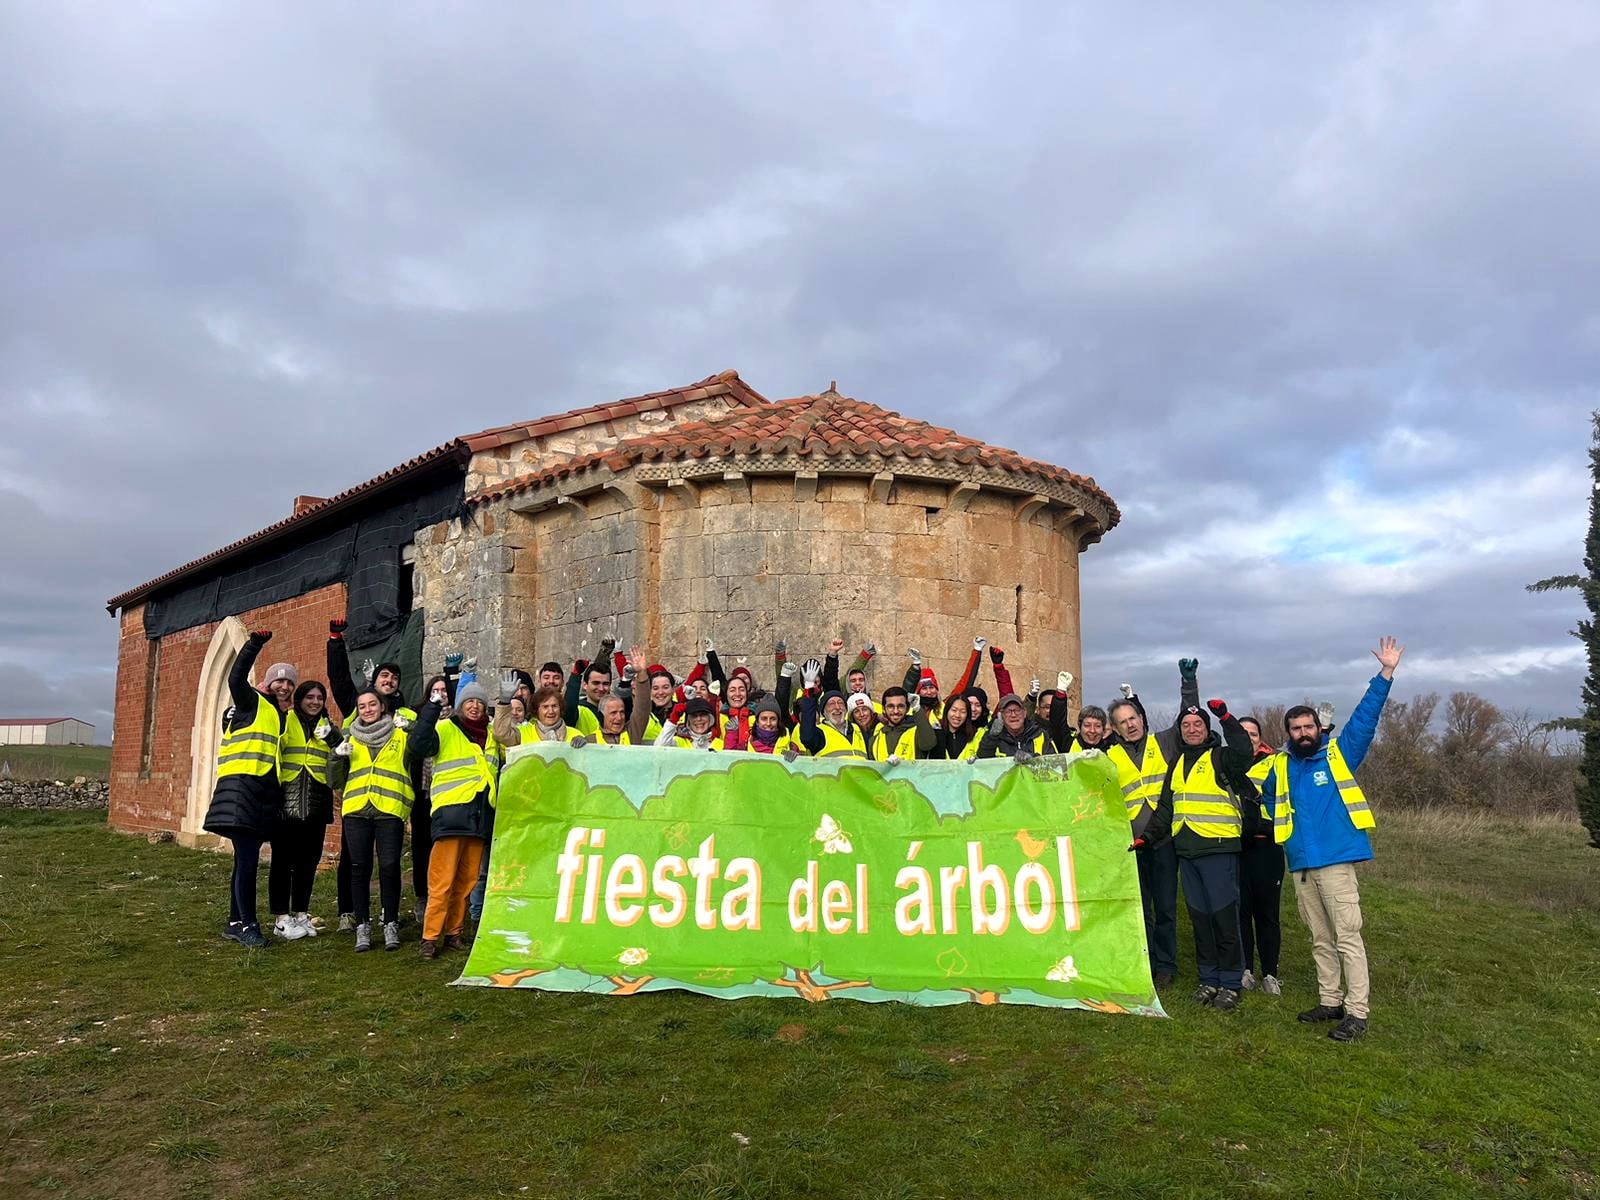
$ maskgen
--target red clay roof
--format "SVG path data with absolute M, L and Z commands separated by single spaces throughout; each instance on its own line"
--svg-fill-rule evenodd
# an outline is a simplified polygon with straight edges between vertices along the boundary
M 743 454 L 792 454 L 823 459 L 840 456 L 871 455 L 954 462 L 1036 477 L 1071 486 L 1104 502 L 1115 526 L 1120 510 L 1092 479 L 964 436 L 831 391 L 817 396 L 799 397 L 705 421 L 687 423 L 621 442 L 617 446 L 493 485 L 468 498 L 469 503 L 480 503 L 584 472 L 600 464 L 614 471 L 640 463 L 688 460 Z
M 112 615 L 164 587 L 218 565 L 236 555 L 282 537 L 291 530 L 380 492 L 401 481 L 454 457 L 464 468 L 474 453 L 544 435 L 606 422 L 646 411 L 664 410 L 701 399 L 725 396 L 740 408 L 767 406 L 769 402 L 742 381 L 735 370 L 727 370 L 690 385 L 545 417 L 533 422 L 490 429 L 456 438 L 358 485 L 296 513 L 268 527 L 185 564 L 108 600 L 106 608 Z

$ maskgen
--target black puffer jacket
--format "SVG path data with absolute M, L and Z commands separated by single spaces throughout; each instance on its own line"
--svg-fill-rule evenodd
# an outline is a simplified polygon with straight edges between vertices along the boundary
M 1020 752 L 1027 755 L 1057 753 L 1049 731 L 1030 714 L 1015 736 L 1002 725 L 983 733 L 976 755 L 977 760 L 998 757 L 1016 757 Z M 1039 749 L 1036 753 L 1033 742 L 1042 736 Z
M 317 781 L 309 771 L 301 771 L 299 775 L 283 786 L 283 817 L 287 820 L 299 820 L 326 826 L 333 821 L 333 802 L 332 789 L 328 784 Z M 297 711 L 291 711 L 285 721 L 298 721 L 307 739 L 311 738 L 318 724 L 326 720 L 330 727 L 325 741 L 331 750 L 344 739 L 330 714 L 325 714 L 314 719 L 307 718 Z
M 282 791 L 275 771 L 265 776 L 229 776 L 218 779 L 203 827 L 206 831 L 229 838 L 241 835 L 267 838 L 282 810 Z M 249 685 L 249 672 L 265 643 L 252 635 L 241 651 L 229 676 L 229 686 L 234 710 L 225 725 L 225 733 L 247 727 L 256 719 L 259 706 L 264 705 L 276 711 L 275 702 Z M 280 730 L 284 714 L 279 713 Z
M 489 803 L 488 788 L 483 788 L 467 803 L 449 804 L 431 811 L 431 833 L 434 840 L 454 836 L 488 839 L 492 832 L 492 810 Z M 409 736 L 408 753 L 439 755 L 440 741 L 437 727 L 440 709 L 430 700 L 419 712 L 417 725 Z M 463 737 L 468 736 L 453 716 L 448 720 L 461 730 Z

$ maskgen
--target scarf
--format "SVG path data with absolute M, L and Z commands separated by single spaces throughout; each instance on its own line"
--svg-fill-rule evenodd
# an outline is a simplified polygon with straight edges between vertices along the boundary
M 692 748 L 698 750 L 706 750 L 710 748 L 716 732 L 714 726 L 703 733 L 696 733 L 688 731 L 687 736 Z
M 487 714 L 477 721 L 473 721 L 458 713 L 451 718 L 471 742 L 481 747 L 485 746 L 489 723 Z
M 540 741 L 549 741 L 562 742 L 566 740 L 567 732 L 567 726 L 563 720 L 559 720 L 553 725 L 546 725 L 535 717 L 533 724 L 536 730 Z
M 750 711 L 747 707 L 737 709 L 730 709 L 726 715 L 724 732 L 725 748 L 731 750 L 741 750 L 746 748 L 751 736 Z
M 364 723 L 359 719 L 350 726 L 350 736 L 375 753 L 385 746 L 395 731 L 394 716 L 388 712 L 370 724 Z
M 769 732 L 757 726 L 752 726 L 749 731 L 749 743 L 748 748 L 760 753 L 772 753 L 777 740 L 782 736 L 782 728 L 775 728 Z

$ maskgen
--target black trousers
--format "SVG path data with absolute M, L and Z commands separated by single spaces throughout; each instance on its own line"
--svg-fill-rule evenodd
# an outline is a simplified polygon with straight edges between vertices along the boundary
M 270 841 L 272 852 L 268 883 L 270 911 L 275 915 L 308 911 L 317 870 L 320 863 L 327 826 L 318 821 L 280 819 L 274 827 Z
M 1238 906 L 1239 898 L 1239 853 L 1220 853 L 1179 859 L 1185 901 L 1192 924 L 1197 958 L 1197 972 L 1203 985 L 1240 990 L 1243 965 L 1240 943 Z
M 1252 839 L 1246 842 L 1241 861 L 1240 884 L 1240 929 L 1245 969 L 1254 969 L 1255 952 L 1259 948 L 1261 976 L 1278 976 L 1282 938 L 1280 915 L 1281 892 L 1285 874 L 1285 857 L 1282 847 L 1271 841 L 1262 842 Z
M 399 818 L 386 816 L 374 817 L 346 816 L 343 820 L 344 839 L 350 853 L 353 912 L 358 925 L 371 920 L 370 903 L 371 881 L 376 859 L 383 923 L 397 922 L 401 890 L 401 859 L 406 823 Z
M 1174 844 L 1170 838 L 1151 848 L 1137 850 L 1136 856 L 1144 914 L 1144 920 L 1152 974 L 1177 975 L 1177 918 L 1178 860 Z
M 339 915 L 353 913 L 353 904 L 351 878 L 351 863 L 348 843 L 342 836 L 336 874 L 337 909 Z
M 410 820 L 411 836 L 412 883 L 415 896 L 419 901 L 426 902 L 428 898 L 428 879 L 429 863 L 433 842 L 431 820 L 431 808 L 427 794 L 419 794 L 412 808 Z
M 234 859 L 230 890 L 230 923 L 256 924 L 258 920 L 256 902 L 259 861 L 263 840 L 259 835 L 238 833 L 232 837 Z

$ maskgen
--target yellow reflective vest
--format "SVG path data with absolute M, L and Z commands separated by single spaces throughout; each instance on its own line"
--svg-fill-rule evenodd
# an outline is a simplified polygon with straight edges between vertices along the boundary
M 1187 772 L 1182 756 L 1174 765 L 1172 774 L 1173 834 L 1186 827 L 1199 837 L 1221 840 L 1242 838 L 1242 819 L 1239 803 L 1216 776 L 1213 752 L 1208 750 L 1200 755 Z
M 544 740 L 540 734 L 537 724 L 532 721 L 524 721 L 517 726 L 520 737 L 521 744 L 532 745 Z M 563 741 L 570 743 L 580 737 L 586 736 L 578 729 L 568 724 Z
M 487 751 L 488 747 L 480 747 L 469 739 L 452 720 L 444 720 L 437 725 L 439 747 L 435 757 L 429 795 L 432 812 L 454 805 L 470 803 L 481 792 L 487 789 L 489 806 L 495 806 L 497 782 L 494 763 Z
M 1140 763 L 1135 764 L 1126 744 L 1117 744 L 1108 753 L 1118 768 L 1119 782 L 1130 824 L 1138 819 L 1142 807 L 1147 806 L 1153 811 L 1157 806 L 1166 774 L 1167 764 L 1156 737 L 1147 734 Z
M 1356 829 L 1369 830 L 1375 828 L 1375 819 L 1369 804 L 1342 754 L 1336 737 L 1328 741 L 1326 756 L 1330 771 L 1352 823 Z M 1270 760 L 1275 777 L 1277 799 L 1272 809 L 1275 842 L 1280 845 L 1288 841 L 1293 831 L 1293 812 L 1288 773 L 1289 755 L 1287 751 L 1281 751 Z
M 393 715 L 408 722 L 415 722 L 417 715 L 416 711 L 409 707 L 403 706 L 394 710 Z M 346 716 L 341 726 L 341 731 L 347 734 L 354 723 L 358 714 L 353 712 Z
M 789 734 L 780 734 L 769 753 L 774 756 L 780 756 L 790 749 L 794 749 L 801 753 L 805 753 L 804 747 L 799 743 L 798 739 Z M 755 749 L 753 738 L 744 748 L 743 752 L 768 756 L 768 752 Z
M 258 694 L 258 702 L 251 723 L 226 732 L 219 747 L 217 775 L 219 779 L 236 776 L 276 777 L 280 766 L 280 753 L 284 722 L 283 715 L 272 700 Z
M 824 721 L 819 721 L 816 727 L 823 740 L 823 746 L 813 755 L 818 758 L 833 757 L 849 757 L 865 759 L 869 757 L 863 736 L 859 727 L 854 722 L 850 722 L 850 732 L 848 736 L 841 734 L 831 725 Z
M 674 743 L 679 749 L 696 749 L 693 740 L 687 736 L 680 734 L 675 736 Z M 720 737 L 714 737 L 704 749 L 711 751 L 722 751 L 724 747 L 724 740 Z
M 900 728 L 891 741 L 885 725 L 880 721 L 873 728 L 870 757 L 879 761 L 886 761 L 891 756 L 897 756 L 904 760 L 915 759 L 915 725 L 909 722 Z
M 311 735 L 307 736 L 298 715 L 292 712 L 285 718 L 280 747 L 280 780 L 287 785 L 304 771 L 320 784 L 328 785 L 328 762 L 331 751 L 329 745 L 323 738 L 316 736 L 315 730 L 329 719 L 325 716 L 319 717 Z
M 349 773 L 343 791 L 341 814 L 347 816 L 358 814 L 369 804 L 380 812 L 403 820 L 408 817 L 414 800 L 413 786 L 405 761 L 409 731 L 397 728 L 375 757 L 363 742 L 350 738 Z

